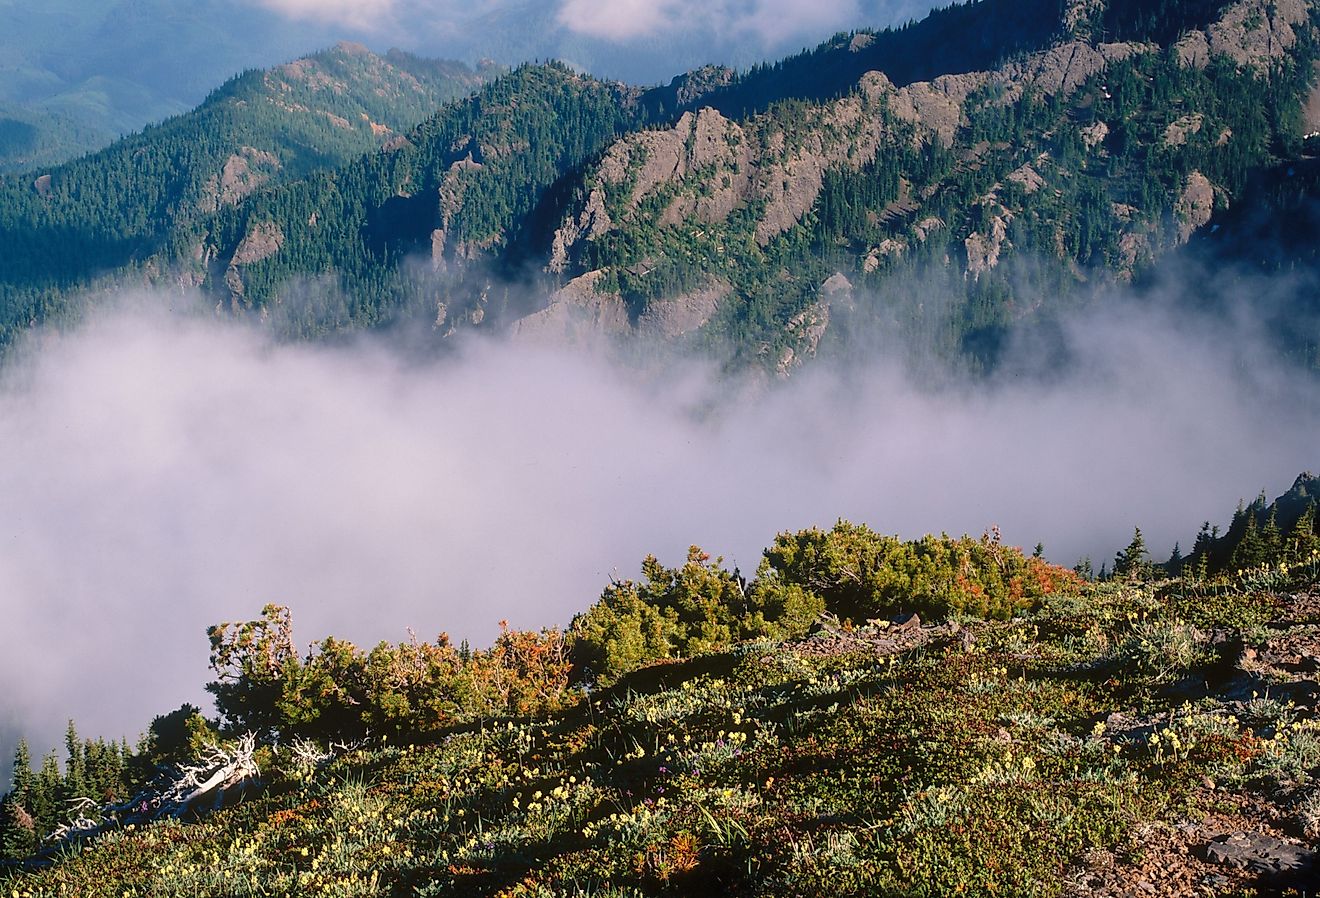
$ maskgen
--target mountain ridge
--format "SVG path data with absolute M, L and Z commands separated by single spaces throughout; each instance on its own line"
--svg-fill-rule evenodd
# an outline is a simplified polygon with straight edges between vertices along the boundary
M 442 339 L 472 328 L 505 330 L 530 314 L 567 320 L 583 316 L 633 340 L 638 321 L 664 319 L 681 306 L 682 325 L 645 331 L 696 346 L 725 346 L 738 361 L 786 375 L 819 352 L 845 351 L 850 334 L 902 324 L 937 357 L 991 372 L 1014 331 L 1082 302 L 1097 285 L 1126 283 L 1230 207 L 1252 173 L 1302 153 L 1302 114 L 1313 80 L 1315 6 L 1299 0 L 1140 4 L 1036 2 L 1008 15 L 1002 0 L 952 6 L 904 29 L 843 35 L 795 58 L 739 73 L 710 66 L 651 90 L 610 84 L 557 67 L 525 67 L 337 172 L 261 190 L 263 157 L 238 153 L 226 198 L 192 221 L 135 262 L 149 283 L 199 288 L 219 306 L 267 319 L 290 337 L 315 338 L 354 329 L 424 322 Z M 1029 17 L 1032 26 L 996 43 L 969 36 L 968 23 L 1014 22 Z M 941 318 L 900 298 L 920 279 L 942 286 Z M 952 33 L 964 34 L 947 65 L 924 50 L 889 55 L 894 46 L 928 47 Z M 292 321 L 279 296 L 293 283 L 320 283 L 322 296 L 303 297 Z M 25 325 L 44 316 L 40 299 L 35 314 L 6 316 Z M 17 303 L 31 291 L 0 279 Z M 827 280 L 836 288 L 832 308 L 821 302 Z M 897 81 L 874 67 L 887 54 Z
M 447 100 L 466 93 L 489 77 L 492 70 L 475 71 L 461 64 L 424 60 L 397 52 L 380 58 L 359 45 L 342 44 L 274 69 L 241 73 L 213 91 L 197 110 L 149 127 L 92 155 L 51 168 L 0 179 L 0 244 L 10 249 L 0 260 L 0 294 L 4 304 L 3 329 L 6 336 L 67 306 L 71 291 L 93 287 L 106 271 L 151 272 L 160 262 L 152 260 L 198 220 L 231 206 L 264 185 L 307 176 L 311 172 L 338 165 L 383 144 Z

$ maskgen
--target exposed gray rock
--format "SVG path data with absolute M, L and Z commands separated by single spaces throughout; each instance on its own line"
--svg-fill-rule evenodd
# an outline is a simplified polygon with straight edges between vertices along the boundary
M 874 159 L 884 132 L 883 121 L 877 101 L 864 91 L 860 96 L 848 97 L 815 111 L 804 140 L 793 134 L 795 145 L 788 147 L 782 130 L 776 135 L 782 149 L 770 152 L 759 167 L 761 194 L 767 201 L 765 213 L 756 229 L 756 239 L 763 246 L 798 223 L 814 205 L 823 185 L 825 171 L 838 166 L 858 169 Z
M 855 307 L 854 292 L 854 285 L 843 273 L 835 273 L 822 284 L 818 294 L 820 301 L 828 308 L 843 308 L 850 311 Z
M 900 257 L 907 250 L 907 243 L 900 239 L 886 238 L 868 253 L 863 261 L 863 270 L 867 273 L 871 273 L 879 269 L 883 260 Z
M 272 153 L 246 146 L 227 158 L 219 174 L 211 176 L 203 186 L 198 202 L 199 211 L 211 213 L 226 205 L 232 206 L 267 183 L 278 173 L 282 166 L 278 157 Z
M 1265 834 L 1242 832 L 1218 837 L 1204 847 L 1204 858 L 1211 862 L 1250 870 L 1261 875 L 1277 877 L 1282 875 L 1293 876 L 1316 871 L 1316 853 L 1304 846 L 1288 842 Z
M 1084 143 L 1089 150 L 1101 144 L 1108 137 L 1110 130 L 1108 124 L 1102 121 L 1097 121 L 1081 129 L 1081 135 Z
M 232 266 L 250 265 L 273 256 L 283 245 L 284 235 L 279 225 L 271 220 L 254 225 L 236 249 L 231 261 Z
M 722 65 L 707 65 L 674 78 L 669 86 L 673 93 L 672 102 L 675 107 L 685 107 L 707 94 L 732 82 L 736 75 L 734 70 Z
M 1313 66 L 1313 75 L 1316 79 L 1303 107 L 1303 135 L 1308 136 L 1313 136 L 1320 133 L 1320 62 L 1315 62 Z
M 1208 64 L 1210 56 L 1210 47 L 1208 38 L 1204 31 L 1194 30 L 1185 35 L 1174 44 L 1174 51 L 1182 65 L 1199 68 L 1203 68 Z
M 967 259 L 967 274 L 974 279 L 996 267 L 1003 249 L 1007 241 L 1007 226 L 1012 217 L 1007 211 L 1001 209 L 999 214 L 994 215 L 991 219 L 990 226 L 986 233 L 974 232 L 967 237 L 964 242 Z
M 1227 9 L 1218 21 L 1208 28 L 1208 42 L 1211 53 L 1225 54 L 1240 65 L 1266 69 L 1275 61 L 1283 57 L 1297 42 L 1296 28 L 1308 19 L 1308 5 L 1306 0 L 1243 0 Z
M 1199 133 L 1204 123 L 1204 116 L 1198 112 L 1182 116 L 1167 126 L 1163 134 L 1163 142 L 1166 147 L 1173 147 L 1185 145 L 1190 135 Z
M 442 228 L 433 230 L 431 237 L 431 262 L 433 271 L 439 271 L 443 270 L 447 267 L 444 254 L 447 238 L 446 231 Z
M 1074 91 L 1089 78 L 1105 69 L 1110 63 L 1125 60 L 1132 56 L 1157 50 L 1154 45 L 1131 43 L 1108 43 L 1092 45 L 1083 41 L 1073 41 L 1058 45 L 1044 52 L 1031 54 L 1021 61 L 1010 63 L 994 73 L 994 80 L 1003 87 L 1001 102 L 1013 102 L 1021 97 L 1027 87 L 1034 88 L 1048 95 L 1066 95 Z
M 904 87 L 896 93 L 891 103 L 891 109 L 899 118 L 917 125 L 931 132 L 945 146 L 952 146 L 957 130 L 964 122 L 963 104 L 971 93 L 985 85 L 989 77 L 983 73 L 941 76 L 930 82 L 918 82 Z
M 930 234 L 937 230 L 943 229 L 947 224 L 937 216 L 928 216 L 915 224 L 913 228 L 914 234 L 918 240 L 924 242 Z
M 776 373 L 782 377 L 786 377 L 796 368 L 816 355 L 820 342 L 828 328 L 831 314 L 831 309 L 828 301 L 819 300 L 796 315 L 789 321 L 786 330 L 793 343 L 782 351 L 776 367 Z
M 1026 163 L 1007 176 L 1007 180 L 1021 185 L 1027 194 L 1033 194 L 1046 183 L 1043 178 L 1030 163 Z
M 593 239 L 609 231 L 613 224 L 606 208 L 603 191 L 599 188 L 594 188 L 591 193 L 587 202 L 577 217 L 566 220 L 555 233 L 547 269 L 552 272 L 559 273 L 566 271 L 570 263 L 572 248 L 583 240 Z
M 1178 221 L 1178 239 L 1180 243 L 1186 243 L 1193 232 L 1208 223 L 1213 214 L 1215 193 L 1213 185 L 1200 171 L 1194 171 L 1189 174 L 1182 193 L 1174 206 L 1174 211 Z
M 717 281 L 703 288 L 675 297 L 652 301 L 640 317 L 636 329 L 638 334 L 645 337 L 658 337 L 664 339 L 673 339 L 696 330 L 705 325 L 715 313 L 721 303 L 732 291 L 731 285 L 723 281 Z
M 1225 55 L 1241 66 L 1249 66 L 1266 71 L 1273 62 L 1281 58 L 1296 44 L 1298 27 L 1309 18 L 1307 0 L 1243 0 L 1226 9 L 1219 19 L 1204 31 L 1191 31 L 1173 45 L 1181 64 L 1203 68 L 1214 54 Z
M 629 328 L 626 305 L 618 294 L 596 292 L 603 275 L 603 271 L 593 271 L 574 279 L 551 296 L 547 307 L 514 323 L 511 332 L 514 338 L 534 342 L 542 342 L 556 345 L 606 335 L 624 334 Z

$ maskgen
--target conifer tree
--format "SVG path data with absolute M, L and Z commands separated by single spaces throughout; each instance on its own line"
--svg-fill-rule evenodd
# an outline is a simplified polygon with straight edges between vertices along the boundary
M 1249 513 L 1241 536 L 1230 557 L 1229 566 L 1231 570 L 1242 570 L 1263 564 L 1266 560 L 1266 546 L 1257 525 L 1255 515 Z
M 84 796 L 86 792 L 86 784 L 85 780 L 86 766 L 84 747 L 80 741 L 74 721 L 68 720 L 65 737 L 66 756 L 65 771 L 61 798 L 65 801 Z
M 56 753 L 52 751 L 43 758 L 42 764 L 33 781 L 28 808 L 35 822 L 38 837 L 50 832 L 60 821 L 62 817 L 63 780 Z
M 0 858 L 20 859 L 28 856 L 35 850 L 36 844 L 35 824 L 26 806 L 30 799 L 33 780 L 30 751 L 25 739 L 20 739 L 15 751 L 13 760 L 12 789 L 0 803 Z
M 1150 566 L 1146 559 L 1147 553 L 1143 535 L 1139 527 L 1135 527 L 1133 539 L 1127 547 L 1116 555 L 1114 563 L 1113 574 L 1116 578 L 1127 579 L 1147 579 L 1150 574 Z
M 1270 562 L 1276 561 L 1281 557 L 1283 548 L 1283 536 L 1277 520 L 1277 507 L 1271 507 L 1264 526 L 1260 530 L 1260 534 L 1262 546 L 1263 561 Z
M 1286 549 L 1285 556 L 1291 560 L 1301 560 L 1309 558 L 1313 553 L 1320 549 L 1320 536 L 1316 532 L 1315 522 L 1316 516 L 1316 506 L 1314 502 L 1308 504 L 1302 514 L 1292 528 L 1286 541 Z
M 29 800 L 30 792 L 34 778 L 30 749 L 25 738 L 20 738 L 15 750 L 12 766 L 12 789 L 10 795 L 25 803 Z

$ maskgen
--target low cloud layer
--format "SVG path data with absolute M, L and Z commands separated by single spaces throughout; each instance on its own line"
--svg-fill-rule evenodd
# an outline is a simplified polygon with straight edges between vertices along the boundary
M 644 83 L 666 81 L 676 73 L 712 62 L 742 66 L 818 44 L 839 30 L 882 28 L 924 16 L 935 5 L 927 0 L 824 0 L 806 5 L 795 0 L 624 0 L 477 0 L 473 2 L 398 0 L 234 0 L 241 5 L 262 7 L 298 22 L 313 22 L 345 28 L 345 35 L 375 43 L 390 42 L 426 55 L 452 55 L 472 59 L 487 56 L 512 64 L 535 58 L 563 58 L 596 74 Z
M 844 373 L 809 369 L 777 389 L 728 397 L 714 378 L 689 365 L 685 376 L 644 380 L 590 354 L 477 341 L 449 361 L 418 364 L 376 343 L 337 348 L 277 345 L 247 328 L 138 309 L 102 314 L 72 334 L 46 338 L 0 380 L 0 585 L 6 624 L 0 631 L 0 688 L 6 712 L 38 746 L 53 745 L 69 716 L 87 733 L 134 737 L 154 715 L 203 697 L 209 623 L 254 617 L 266 601 L 291 605 L 300 643 L 331 633 L 364 643 L 440 632 L 488 643 L 502 617 L 523 628 L 567 623 L 614 576 L 633 576 L 646 552 L 676 564 L 694 542 L 751 572 L 774 533 L 849 518 L 909 538 L 929 531 L 976 534 L 997 523 L 1016 545 L 1044 541 L 1049 558 L 1068 565 L 1089 553 L 1099 566 L 1140 524 L 1158 553 L 1190 540 L 1202 519 L 1223 521 L 1239 497 L 1284 490 L 1298 471 L 1317 464 L 1320 416 L 1311 382 L 1240 362 L 1241 335 L 1202 331 L 1152 312 L 1107 313 L 1074 321 L 1066 330 L 1077 372 L 1064 378 L 1007 377 L 1000 383 L 930 392 L 883 365 Z
M 603 39 L 627 41 L 678 32 L 709 31 L 725 39 L 752 39 L 764 48 L 774 47 L 787 38 L 812 36 L 818 41 L 836 30 L 862 27 L 877 21 L 872 17 L 881 10 L 863 11 L 863 4 L 854 0 L 829 0 L 808 4 L 785 0 L 619 0 L 564 0 L 559 9 L 558 21 L 571 31 Z M 884 23 L 889 24 L 893 10 L 885 10 Z
M 856 0 L 826 0 L 808 5 L 790 0 L 610 0 L 561 0 L 553 6 L 558 23 L 572 32 L 606 40 L 630 40 L 676 32 L 712 31 L 720 37 L 756 37 L 767 46 L 795 34 L 827 35 L 832 29 L 863 26 L 879 21 L 888 24 L 904 16 L 926 12 L 930 4 L 906 0 L 881 2 Z M 352 29 L 374 28 L 382 32 L 401 21 L 414 28 L 463 22 L 469 27 L 478 27 L 484 17 L 495 17 L 519 6 L 518 0 L 490 0 L 474 3 L 442 2 L 417 2 L 413 0 L 246 0 L 291 18 L 336 23 Z
M 294 19 L 333 23 L 354 29 L 374 29 L 384 31 L 391 21 L 396 8 L 396 0 L 254 0 L 257 4 L 273 11 Z

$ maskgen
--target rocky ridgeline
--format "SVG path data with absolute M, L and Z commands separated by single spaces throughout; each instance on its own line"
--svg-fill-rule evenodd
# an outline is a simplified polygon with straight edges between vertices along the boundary
M 546 312 L 520 330 L 540 330 L 544 319 L 597 321 L 610 333 L 636 332 L 641 321 L 628 320 L 621 295 L 594 295 L 607 278 L 580 268 L 588 245 L 615 233 L 699 225 L 721 235 L 734 215 L 756 209 L 755 240 L 762 248 L 801 222 L 817 203 L 827 171 L 863 169 L 887 141 L 940 145 L 960 155 L 967 167 L 981 167 L 992 155 L 1016 152 L 1017 147 L 970 144 L 964 135 L 972 109 L 1071 96 L 1115 63 L 1162 51 L 1155 44 L 1092 41 L 1092 24 L 1105 7 L 1103 0 L 1072 3 L 1065 15 L 1065 37 L 1052 47 L 1007 61 L 996 70 L 946 75 L 898 87 L 879 71 L 864 75 L 854 93 L 836 101 L 794 109 L 793 116 L 776 109 L 734 122 L 711 107 L 685 113 L 673 126 L 626 136 L 614 144 L 587 176 L 580 205 L 569 210 L 553 236 L 546 269 L 574 281 L 551 298 Z M 1219 54 L 1262 77 L 1295 46 L 1312 10 L 1306 0 L 1243 0 L 1227 7 L 1216 22 L 1182 36 L 1174 50 L 1186 66 L 1204 67 Z M 1149 212 L 1115 201 L 1109 214 L 1120 232 L 1116 263 L 1119 280 L 1168 247 L 1187 242 L 1231 197 L 1201 171 L 1191 171 L 1171 201 L 1172 221 L 1164 226 Z M 985 225 L 955 235 L 966 277 L 974 279 L 994 270 L 1013 247 L 1009 228 L 1015 218 L 1028 213 L 1031 201 L 1073 177 L 1046 149 L 1007 176 L 1028 200 L 1014 200 L 997 184 L 976 202 L 986 208 Z M 939 189 L 932 186 L 915 193 L 905 179 L 900 198 L 878 214 L 908 222 L 907 230 L 865 251 L 864 269 L 871 273 L 925 240 L 941 219 L 924 211 Z M 682 328 L 649 328 L 648 333 L 683 334 L 716 311 L 704 300 L 727 292 L 714 274 L 708 286 L 671 299 L 683 308 L 703 311 L 682 317 Z M 1201 132 L 1207 116 L 1190 109 L 1162 132 L 1164 146 L 1179 148 Z M 1082 142 L 1091 157 L 1104 158 L 1111 125 L 1099 120 L 1082 131 Z M 811 354 L 821 335 L 812 331 L 810 340 L 799 341 L 777 365 L 784 372 Z M 1230 147 L 1233 131 L 1225 129 L 1214 135 L 1218 148 Z M 813 316 L 828 328 L 828 309 Z M 631 270 L 644 273 L 652 265 L 645 260 Z

